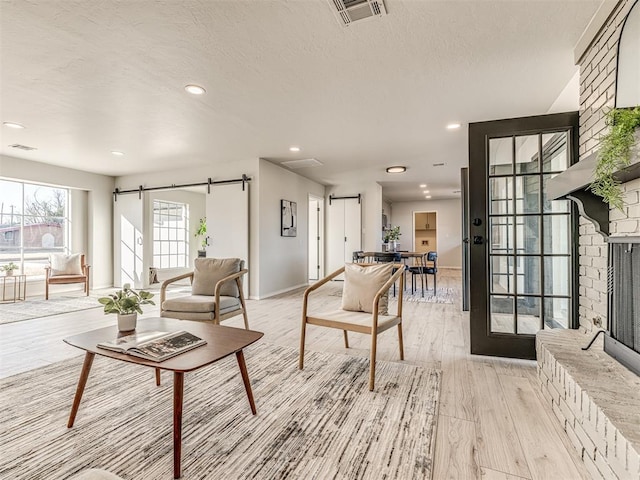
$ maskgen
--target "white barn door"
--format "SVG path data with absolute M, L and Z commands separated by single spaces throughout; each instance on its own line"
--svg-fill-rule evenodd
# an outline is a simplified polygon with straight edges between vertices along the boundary
M 245 260 L 245 266 L 249 271 L 248 275 L 243 278 L 244 295 L 248 298 L 248 290 L 250 270 L 249 265 L 249 183 L 241 183 L 224 185 L 215 185 L 211 187 L 211 193 L 206 195 L 207 243 L 207 257 L 224 258 L 234 257 Z

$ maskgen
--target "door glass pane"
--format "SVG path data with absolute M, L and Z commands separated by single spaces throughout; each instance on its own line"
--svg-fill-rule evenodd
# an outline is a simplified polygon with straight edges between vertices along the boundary
M 540 254 L 540 216 L 516 216 L 516 227 L 517 249 L 518 254 L 526 253 L 529 254 Z
M 491 235 L 490 244 L 490 249 L 491 253 L 505 254 L 506 253 L 513 253 L 514 243 L 515 239 L 514 234 L 513 216 L 503 216 L 499 217 L 490 217 L 490 231 Z
M 540 257 L 536 256 L 521 256 L 517 258 L 517 270 L 518 294 L 540 294 L 541 276 L 540 266 L 541 267 Z
M 545 298 L 544 303 L 544 316 L 545 328 L 568 328 L 569 324 L 569 313 L 570 309 L 569 304 L 569 299 L 565 298 Z
M 538 152 L 539 148 L 538 135 L 533 135 L 529 136 L 519 136 L 515 138 L 515 162 L 516 174 L 529 173 L 534 173 L 539 172 L 539 157 Z
M 489 140 L 489 175 L 497 175 L 512 174 L 513 172 L 512 160 L 513 152 L 513 137 L 509 137 L 505 138 L 495 138 Z
M 543 248 L 545 254 L 570 254 L 570 214 L 566 215 L 552 215 L 544 216 L 544 235 Z
M 558 295 L 569 296 L 570 281 L 570 262 L 568 256 L 561 256 L 557 257 L 544 257 L 544 277 L 545 281 L 544 286 L 544 291 L 545 295 Z
M 569 132 L 558 132 L 560 133 L 544 134 L 542 136 L 543 166 L 543 172 L 561 172 L 567 169 L 569 165 L 569 153 L 567 148 L 569 135 Z
M 515 333 L 514 301 L 514 297 L 493 295 L 490 298 L 491 315 L 490 320 L 490 331 L 493 333 Z
M 516 213 L 540 213 L 540 178 L 537 174 L 533 176 L 522 176 L 516 177 L 515 182 L 516 208 Z
M 514 258 L 507 256 L 496 256 L 491 256 L 491 283 L 490 287 L 492 293 L 514 293 L 514 287 L 515 275 L 513 263 Z
M 559 174 L 544 174 L 543 177 L 543 211 L 546 213 L 550 212 L 557 213 L 564 213 L 570 211 L 570 205 L 569 200 L 551 200 L 547 195 L 547 181 Z
M 502 177 L 498 178 L 493 178 L 489 179 L 489 196 L 490 214 L 498 214 L 513 213 L 513 181 L 512 177 Z
M 517 302 L 517 334 L 534 334 L 541 329 L 541 325 L 540 298 L 532 297 L 518 297 Z

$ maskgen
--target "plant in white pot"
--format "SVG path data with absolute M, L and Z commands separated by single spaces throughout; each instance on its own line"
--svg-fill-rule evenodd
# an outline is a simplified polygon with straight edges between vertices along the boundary
M 156 305 L 151 299 L 155 294 L 142 290 L 137 292 L 130 287 L 129 283 L 123 285 L 122 290 L 117 291 L 105 297 L 98 298 L 98 301 L 103 305 L 105 314 L 117 313 L 118 319 L 118 329 L 121 331 L 128 331 L 135 330 L 137 321 L 137 314 L 142 313 L 141 305 L 149 304 Z
M 6 276 L 11 276 L 13 275 L 13 271 L 19 269 L 19 266 L 12 262 L 9 263 L 1 266 L 0 265 L 0 270 L 4 271 Z
M 199 218 L 199 224 L 194 235 L 196 238 L 200 238 L 200 247 L 198 251 L 198 257 L 206 257 L 207 238 L 206 233 L 207 235 L 207 229 L 206 218 Z

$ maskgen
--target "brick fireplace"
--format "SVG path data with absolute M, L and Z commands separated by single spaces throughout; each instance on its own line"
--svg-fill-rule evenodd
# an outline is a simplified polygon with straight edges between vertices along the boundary
M 617 243 L 621 237 L 640 237 L 640 177 L 623 183 L 625 211 L 609 210 L 607 228 L 599 230 L 590 219 L 581 216 L 579 228 L 579 330 L 543 331 L 537 335 L 536 343 L 539 379 L 542 391 L 553 413 L 560 423 L 594 479 L 640 479 L 640 378 L 604 352 L 602 335 L 589 351 L 582 350 L 599 328 L 610 330 L 608 304 L 608 272 L 610 247 L 607 237 L 598 232 L 608 229 L 609 237 Z M 605 113 L 616 106 L 618 44 L 625 19 L 638 0 L 622 0 L 616 3 L 610 1 L 606 15 L 600 17 L 597 25 L 591 25 L 586 31 L 593 36 L 585 39 L 583 52 L 579 52 L 580 80 L 580 161 L 592 157 L 599 147 L 599 139 L 605 131 Z

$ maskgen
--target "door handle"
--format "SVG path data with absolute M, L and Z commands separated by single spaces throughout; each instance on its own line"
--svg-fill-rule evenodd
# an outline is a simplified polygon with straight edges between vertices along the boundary
M 468 237 L 466 237 L 463 239 L 463 243 L 468 244 L 469 244 L 469 240 L 470 241 Z
M 473 237 L 473 244 L 476 245 L 482 245 L 484 240 L 483 237 L 478 235 Z

